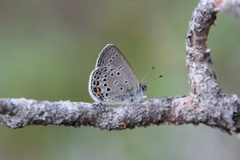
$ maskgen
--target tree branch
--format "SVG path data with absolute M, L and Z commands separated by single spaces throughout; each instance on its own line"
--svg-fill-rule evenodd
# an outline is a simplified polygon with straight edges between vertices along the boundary
M 17 99 L 5 98 L 0 99 L 0 125 L 12 128 L 21 128 L 30 125 L 60 125 L 80 127 L 81 126 L 88 126 L 108 130 L 116 130 L 131 129 L 137 127 L 144 127 L 152 125 L 171 124 L 181 125 L 190 123 L 196 125 L 200 123 L 220 129 L 229 132 L 240 133 L 240 101 L 237 95 L 223 93 L 217 82 L 217 78 L 211 66 L 210 50 L 207 46 L 207 39 L 210 28 L 216 18 L 216 6 L 214 1 L 205 0 L 201 0 L 192 15 L 187 33 L 186 43 L 187 59 L 187 66 L 189 73 L 189 81 L 191 88 L 189 96 L 180 96 L 156 98 L 143 102 L 135 104 L 131 104 L 115 108 L 106 107 L 101 104 L 93 104 L 81 102 L 76 102 L 62 101 L 54 102 L 33 100 L 21 98 Z
M 21 128 L 30 125 L 60 125 L 80 127 L 81 126 L 88 126 L 95 127 L 100 129 L 113 130 L 131 129 L 137 127 L 145 127 L 153 124 L 158 125 L 169 123 L 180 125 L 189 123 L 196 124 L 203 123 L 210 126 L 214 126 L 226 131 L 235 130 L 234 123 L 229 112 L 232 112 L 230 107 L 220 108 L 214 112 L 207 107 L 203 108 L 193 104 L 191 97 L 184 96 L 182 97 L 174 97 L 156 98 L 149 101 L 140 103 L 130 107 L 129 105 L 117 108 L 106 107 L 99 104 L 91 104 L 87 103 L 63 101 L 57 102 L 53 102 L 32 100 L 28 100 L 23 98 L 17 99 L 0 99 L 0 124 L 12 128 Z

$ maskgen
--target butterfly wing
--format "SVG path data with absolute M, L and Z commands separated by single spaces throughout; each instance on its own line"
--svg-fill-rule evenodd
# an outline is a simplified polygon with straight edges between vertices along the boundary
M 99 55 L 98 60 L 97 58 L 96 66 L 95 70 L 91 73 L 90 77 L 89 86 L 89 92 L 93 99 L 98 102 L 102 102 L 108 104 L 116 104 L 133 102 L 138 101 L 142 98 L 142 91 L 139 84 L 134 72 L 124 56 L 117 47 L 111 44 L 107 44 L 103 49 Z

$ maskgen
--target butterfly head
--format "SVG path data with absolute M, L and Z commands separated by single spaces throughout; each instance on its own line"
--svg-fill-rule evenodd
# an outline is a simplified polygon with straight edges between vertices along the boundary
M 141 91 L 144 92 L 146 91 L 147 87 L 148 86 L 144 83 L 141 83 L 140 86 Z

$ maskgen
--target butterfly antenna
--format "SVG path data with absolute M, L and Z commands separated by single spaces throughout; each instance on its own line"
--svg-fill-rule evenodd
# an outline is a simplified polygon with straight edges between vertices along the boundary
M 144 76 L 140 82 L 141 84 L 149 74 L 154 70 L 155 66 L 151 66 L 153 67 L 149 70 L 148 71 L 146 75 Z
M 148 83 L 152 81 L 163 77 L 165 75 L 158 75 L 160 76 L 150 79 L 144 83 Z

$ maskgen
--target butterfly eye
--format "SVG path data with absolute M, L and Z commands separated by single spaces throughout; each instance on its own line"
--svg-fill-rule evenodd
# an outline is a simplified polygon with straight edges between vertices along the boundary
M 128 84 L 128 81 L 126 80 L 123 82 L 126 84 Z

